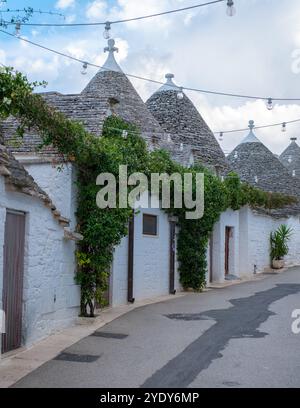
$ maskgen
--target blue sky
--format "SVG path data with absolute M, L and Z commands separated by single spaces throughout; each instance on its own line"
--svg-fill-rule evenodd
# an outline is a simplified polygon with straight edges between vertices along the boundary
M 297 60 L 300 56 L 300 0 L 235 0 L 237 13 L 233 18 L 227 17 L 225 3 L 150 20 L 113 26 L 113 32 L 119 51 L 117 58 L 124 71 L 163 81 L 165 72 L 174 72 L 176 83 L 192 87 L 249 94 L 282 97 L 300 97 L 300 69 Z M 0 61 L 25 72 L 31 80 L 48 80 L 48 90 L 55 90 L 64 93 L 78 93 L 95 73 L 95 69 L 89 68 L 87 77 L 82 76 L 80 64 L 43 51 L 0 33 Z M 46 0 L 42 2 L 35 0 L 9 0 L 1 8 L 22 8 L 27 6 L 64 13 L 66 21 L 83 22 L 104 21 L 152 13 L 204 2 L 204 0 L 90 0 Z M 248 101 L 222 97 L 207 96 L 190 92 L 188 96 L 192 99 L 203 116 L 213 130 L 222 130 L 245 127 L 249 119 L 254 119 L 257 125 L 292 120 L 300 117 L 300 104 L 282 103 L 269 112 L 262 101 Z M 22 28 L 22 35 L 31 40 L 74 56 L 101 65 L 105 60 L 103 49 L 106 45 L 102 33 L 103 27 L 70 28 Z M 288 126 L 288 131 L 284 134 L 277 128 L 257 131 L 257 136 L 276 153 L 280 153 L 289 142 L 289 137 L 296 136 L 300 138 L 299 125 Z M 134 85 L 145 101 L 157 86 L 135 80 Z M 232 134 L 225 137 L 221 144 L 225 151 L 230 151 L 245 134 Z M 62 18 L 57 16 L 35 15 L 30 22 L 63 22 Z M 6 31 L 14 31 L 13 26 Z

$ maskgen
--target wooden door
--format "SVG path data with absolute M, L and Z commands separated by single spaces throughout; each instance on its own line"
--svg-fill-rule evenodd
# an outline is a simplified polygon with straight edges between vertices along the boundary
M 175 256 L 176 246 L 175 242 L 176 238 L 176 223 L 171 221 L 170 224 L 170 259 L 169 263 L 170 267 L 169 276 L 169 290 L 170 294 L 174 294 L 176 293 L 175 286 Z
M 229 273 L 229 263 L 230 245 L 231 227 L 227 227 L 226 225 L 225 232 L 225 275 L 228 275 Z
M 134 274 L 134 222 L 134 214 L 133 216 L 129 223 L 128 234 L 128 288 L 127 295 L 129 304 L 130 303 L 134 303 L 135 299 L 133 293 L 133 288 L 134 282 L 133 284 Z
M 25 230 L 25 214 L 11 211 L 7 211 L 6 217 L 5 230 L 4 253 L 3 290 L 3 309 L 5 313 L 6 321 L 5 327 L 6 333 L 2 335 L 2 353 L 16 349 L 21 346 L 22 338 L 22 312 L 23 290 L 24 260 Z

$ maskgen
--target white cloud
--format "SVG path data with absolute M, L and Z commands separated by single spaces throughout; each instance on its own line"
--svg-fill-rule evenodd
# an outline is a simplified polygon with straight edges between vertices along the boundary
M 58 0 L 55 6 L 57 8 L 62 9 L 66 9 L 70 7 L 75 5 L 75 0 Z
M 105 18 L 106 16 L 107 9 L 107 5 L 106 1 L 99 0 L 95 0 L 87 5 L 86 10 L 86 17 L 91 21 L 100 20 Z

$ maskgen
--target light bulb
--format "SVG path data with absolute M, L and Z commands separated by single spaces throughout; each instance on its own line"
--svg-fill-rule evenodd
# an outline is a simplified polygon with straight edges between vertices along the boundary
M 19 37 L 20 35 L 21 27 L 21 23 L 19 22 L 17 22 L 15 26 L 15 35 Z
M 111 37 L 110 29 L 111 31 L 111 26 L 110 22 L 106 22 L 105 25 L 105 29 L 103 35 L 104 39 L 108 39 L 107 40 Z
M 286 123 L 284 123 L 286 122 L 282 123 L 282 132 L 286 132 Z
M 268 98 L 267 104 L 267 108 L 268 110 L 272 110 L 273 108 L 273 102 L 272 98 Z
M 223 141 L 223 132 L 220 132 L 219 137 L 219 141 Z
M 88 74 L 87 73 L 87 70 L 88 66 L 87 62 L 84 62 L 82 66 L 81 74 L 84 75 Z
M 182 100 L 184 98 L 183 89 L 184 88 L 180 87 L 178 93 L 177 94 L 177 98 L 178 100 Z
M 231 17 L 235 15 L 236 13 L 236 9 L 235 9 L 233 0 L 227 0 L 227 9 L 226 11 L 227 15 Z

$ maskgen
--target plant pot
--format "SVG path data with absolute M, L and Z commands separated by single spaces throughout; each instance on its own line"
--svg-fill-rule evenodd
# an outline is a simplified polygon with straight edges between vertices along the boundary
M 283 258 L 282 260 L 275 260 L 275 258 L 272 262 L 272 268 L 275 269 L 282 269 L 284 266 L 284 262 Z

